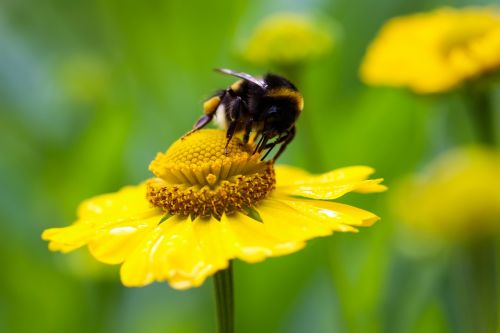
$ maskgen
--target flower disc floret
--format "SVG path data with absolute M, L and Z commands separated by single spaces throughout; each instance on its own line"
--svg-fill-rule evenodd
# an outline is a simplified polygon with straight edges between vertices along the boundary
M 233 138 L 226 149 L 226 138 L 223 132 L 214 130 L 205 130 L 193 133 L 179 140 L 168 149 L 167 153 L 159 153 L 150 166 L 150 170 L 158 177 L 147 181 L 147 198 L 155 206 L 172 215 L 197 216 L 213 216 L 220 218 L 224 213 L 228 214 L 247 209 L 252 207 L 275 188 L 275 179 L 274 170 L 271 162 L 261 161 L 259 154 L 252 154 L 253 147 L 243 144 L 239 139 Z

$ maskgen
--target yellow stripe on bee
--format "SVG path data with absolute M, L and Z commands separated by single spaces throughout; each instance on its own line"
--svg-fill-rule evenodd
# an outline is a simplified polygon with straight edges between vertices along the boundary
M 209 99 L 203 103 L 203 109 L 205 114 L 210 115 L 214 113 L 219 105 L 221 101 L 221 98 L 218 96 L 213 96 L 213 97 Z
M 237 91 L 240 89 L 241 85 L 243 82 L 243 80 L 239 80 L 237 81 L 230 86 L 231 89 L 236 92 Z
M 300 97 L 300 98 L 298 102 L 298 108 L 301 112 L 303 110 L 304 104 L 304 100 L 301 94 Z
M 272 97 L 285 98 L 289 98 L 296 101 L 299 111 L 302 111 L 304 105 L 304 101 L 302 96 L 299 92 L 289 88 L 276 88 L 278 89 L 273 89 L 268 91 L 265 96 Z

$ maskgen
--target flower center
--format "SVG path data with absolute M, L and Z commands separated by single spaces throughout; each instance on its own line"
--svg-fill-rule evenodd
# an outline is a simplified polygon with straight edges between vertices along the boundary
M 229 144 L 225 154 L 226 137 L 224 131 L 216 130 L 199 130 L 177 141 L 164 153 L 158 153 L 155 159 L 151 163 L 149 168 L 158 177 L 148 180 L 147 185 L 147 199 L 155 206 L 172 215 L 199 216 L 214 216 L 219 219 L 223 214 L 250 209 L 275 188 L 275 176 L 272 163 L 267 161 L 261 161 L 259 153 L 252 155 L 253 149 L 252 145 L 243 145 L 240 139 L 233 138 Z

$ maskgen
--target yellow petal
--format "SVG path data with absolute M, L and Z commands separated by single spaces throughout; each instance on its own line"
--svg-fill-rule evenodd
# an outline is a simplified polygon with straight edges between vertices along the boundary
M 122 283 L 126 286 L 143 286 L 152 282 L 155 280 L 153 265 L 154 263 L 153 259 L 156 249 L 161 241 L 163 241 L 162 229 L 159 225 L 149 232 L 146 236 L 129 255 L 125 260 L 121 267 L 120 272 Z
M 285 233 L 288 231 L 279 232 L 272 223 L 271 219 L 261 222 L 257 221 L 242 214 L 236 214 L 229 217 L 224 217 L 221 219 L 222 227 L 230 230 L 227 234 L 228 238 L 224 240 L 225 246 L 233 252 L 235 257 L 248 262 L 256 262 L 261 261 L 270 256 L 278 256 L 290 253 L 296 251 L 304 246 L 302 242 L 291 238 Z
M 408 87 L 418 93 L 437 93 L 447 91 L 470 79 L 474 80 L 484 74 L 497 70 L 500 66 L 499 48 L 500 42 L 500 21 L 497 8 L 491 7 L 463 9 L 442 8 L 431 12 L 414 14 L 391 19 L 382 28 L 378 35 L 370 46 L 361 66 L 361 77 L 368 84 Z
M 262 201 L 258 207 L 258 211 L 264 222 L 263 223 L 268 231 L 278 234 L 283 234 L 287 239 L 300 242 L 319 236 L 323 236 L 331 234 L 330 228 L 322 223 L 322 222 L 305 215 L 278 200 L 270 199 Z
M 226 266 L 226 263 L 217 262 L 218 266 L 214 266 L 210 252 L 203 245 L 203 239 L 195 230 L 197 225 L 211 224 L 217 222 L 214 218 L 193 220 L 178 218 L 166 221 L 160 227 L 162 230 L 162 240 L 157 245 L 156 251 L 152 255 L 151 260 L 155 261 L 153 265 L 154 276 L 159 280 L 167 280 L 171 286 L 177 289 L 184 289 L 201 285 L 207 277 L 211 275 L 217 270 Z
M 360 193 L 372 193 L 383 192 L 387 190 L 387 186 L 380 184 L 384 179 L 383 178 L 379 178 L 377 179 L 369 180 L 365 181 L 357 187 L 354 191 Z
M 66 228 L 53 228 L 45 230 L 42 234 L 42 239 L 49 241 L 49 249 L 52 251 L 59 251 L 65 253 L 69 252 L 86 244 L 95 233 L 94 224 L 88 221 L 84 222 L 78 222 Z
M 102 220 L 107 221 L 116 220 L 124 218 L 129 219 L 145 218 L 158 213 L 158 209 L 153 207 L 146 199 L 146 185 L 143 183 L 136 186 L 128 186 L 121 189 L 117 192 L 100 195 L 86 200 L 81 203 L 78 209 L 78 219 L 83 220 L 100 221 Z
M 154 281 L 168 281 L 173 288 L 184 289 L 200 286 L 206 279 L 217 271 L 226 268 L 229 260 L 237 258 L 250 262 L 257 262 L 263 260 L 267 257 L 287 254 L 298 250 L 304 246 L 299 228 L 306 230 L 311 227 L 295 219 L 297 215 L 288 220 L 292 227 L 283 229 L 287 222 L 278 222 L 270 220 L 266 223 L 259 222 L 239 213 L 235 213 L 230 216 L 223 216 L 221 220 L 197 218 L 195 221 L 175 216 L 164 222 L 150 232 L 127 258 L 121 268 L 121 274 L 122 282 L 127 286 L 143 286 Z M 314 234 L 329 232 L 317 225 L 314 229 Z M 293 239 L 289 237 L 295 229 Z
M 168 281 L 173 288 L 184 289 L 200 286 L 207 277 L 212 275 L 218 270 L 226 268 L 229 260 L 237 258 L 249 262 L 258 262 L 268 257 L 284 255 L 297 251 L 305 245 L 305 241 L 312 238 L 329 235 L 334 231 L 356 231 L 352 226 L 369 225 L 378 219 L 375 215 L 360 209 L 337 203 L 298 199 L 282 200 L 273 197 L 260 202 L 257 209 L 262 221 L 257 221 L 241 213 L 236 213 L 229 216 L 224 215 L 221 220 L 197 218 L 193 221 L 187 218 L 174 216 L 150 230 L 142 240 L 126 258 L 121 270 L 122 282 L 128 286 L 142 286 L 155 281 Z
M 341 168 L 317 175 L 312 175 L 303 170 L 302 169 L 288 166 L 277 166 L 275 167 L 277 182 L 277 186 L 284 186 L 294 184 L 312 184 L 310 185 L 326 183 L 344 183 L 347 181 L 357 181 L 364 180 L 375 171 L 373 168 L 365 166 L 354 166 Z
M 130 245 L 139 234 L 142 229 L 153 226 L 158 223 L 163 214 L 159 209 L 151 207 L 145 196 L 145 186 L 142 184 L 137 186 L 128 186 L 115 193 L 101 195 L 84 201 L 79 208 L 78 215 L 80 219 L 72 225 L 64 228 L 53 228 L 45 230 L 42 234 L 42 239 L 49 241 L 49 249 L 53 251 L 69 252 L 89 243 L 91 252 L 98 260 L 108 263 L 118 263 L 123 261 L 126 250 L 125 244 Z
M 380 191 L 385 190 L 385 187 L 380 189 L 381 185 L 375 188 L 373 184 L 369 181 L 364 181 L 360 182 L 343 184 L 338 184 L 332 183 L 313 185 L 301 185 L 284 187 L 277 189 L 276 194 L 285 194 L 291 196 L 297 196 L 321 200 L 331 200 L 336 199 L 350 192 L 357 192 Z
M 352 191 L 364 193 L 379 192 L 386 190 L 385 186 L 378 184 L 384 179 L 366 180 L 367 177 L 374 172 L 374 169 L 366 166 L 353 166 L 334 170 L 323 174 L 306 176 L 301 174 L 300 169 L 285 167 L 277 168 L 277 188 L 275 192 L 295 196 L 301 196 L 315 199 L 326 200 L 332 200 Z M 281 179 L 285 178 L 284 182 L 279 182 L 281 170 L 283 170 Z
M 195 223 L 189 219 L 177 216 L 173 216 L 159 225 L 151 231 L 128 257 L 121 268 L 121 278 L 124 285 L 129 286 L 142 286 L 155 281 L 168 281 L 174 288 L 183 289 L 199 286 L 205 279 L 215 271 L 205 260 L 204 255 L 211 255 L 203 252 L 198 240 L 198 236 L 193 230 Z
M 107 223 L 97 229 L 93 237 L 88 243 L 90 253 L 99 261 L 109 264 L 117 264 L 123 262 L 128 255 L 133 251 L 146 235 L 149 232 L 158 224 L 163 215 L 156 215 L 150 218 L 138 220 L 128 220 L 111 223 Z
M 284 165 L 275 165 L 276 182 L 278 186 L 283 186 L 293 184 L 306 178 L 312 177 L 309 173 L 302 169 L 290 166 Z
M 365 166 L 352 166 L 338 169 L 325 173 L 313 177 L 313 179 L 309 182 L 318 183 L 326 183 L 339 182 L 356 181 L 365 180 L 370 175 L 376 171 L 373 168 Z M 307 183 L 310 181 L 306 180 L 305 182 Z
M 278 189 L 281 191 L 279 193 L 285 193 L 291 196 L 300 196 L 314 199 L 329 200 L 335 199 L 340 197 L 347 193 L 355 190 L 358 184 L 347 184 L 339 185 L 323 184 L 312 186 L 306 185 L 284 188 L 286 189 Z
M 335 231 L 351 231 L 355 232 L 358 230 L 352 226 L 370 226 L 380 219 L 379 217 L 372 213 L 355 207 L 344 204 L 334 202 L 295 198 L 281 198 L 279 200 L 301 213 L 311 218 L 319 219 Z

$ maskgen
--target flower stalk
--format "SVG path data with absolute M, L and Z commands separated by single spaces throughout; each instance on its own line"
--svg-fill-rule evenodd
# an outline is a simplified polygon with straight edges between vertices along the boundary
M 495 243 L 493 239 L 488 239 L 467 244 L 458 250 L 457 256 L 452 260 L 450 281 L 452 287 L 451 291 L 457 298 L 452 298 L 455 310 L 455 318 L 460 319 L 466 332 L 473 332 L 484 333 L 495 332 L 498 325 L 498 291 L 496 282 L 497 270 L 495 262 L 497 260 L 496 255 Z
M 476 332 L 494 332 L 498 323 L 497 313 L 498 305 L 497 264 L 495 242 L 492 238 L 474 245 L 470 250 L 470 265 L 475 293 L 474 297 L 478 302 L 478 314 Z
M 466 89 L 466 94 L 465 98 L 467 103 L 468 103 L 467 108 L 472 119 L 474 128 L 479 142 L 485 145 L 495 147 L 496 135 L 495 130 L 496 122 L 493 103 L 489 90 L 484 87 L 468 86 Z
M 218 333 L 234 333 L 234 295 L 233 282 L 232 263 L 230 260 L 228 267 L 225 269 L 217 272 L 214 276 L 214 285 L 216 301 L 217 315 L 217 321 Z
M 467 272 L 464 273 L 469 277 L 472 288 L 468 291 L 473 293 L 468 297 L 467 304 L 476 305 L 471 307 L 477 310 L 476 321 L 472 323 L 471 329 L 476 332 L 493 332 L 498 324 L 498 320 L 497 315 L 499 307 L 499 303 L 497 297 L 499 290 L 497 279 L 498 275 L 497 252 L 495 239 L 490 237 L 481 241 L 475 241 L 466 249 L 465 258 Z M 481 144 L 491 147 L 496 147 L 495 118 L 492 100 L 489 90 L 482 86 L 474 85 L 468 87 L 466 97 L 469 103 L 468 109 L 471 115 L 478 140 Z

